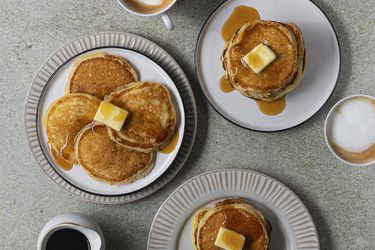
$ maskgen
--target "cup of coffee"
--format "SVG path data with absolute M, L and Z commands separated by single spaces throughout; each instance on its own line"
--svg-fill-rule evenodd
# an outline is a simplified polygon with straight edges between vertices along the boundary
M 146 17 L 160 15 L 162 19 L 168 30 L 173 30 L 174 26 L 172 21 L 166 12 L 176 3 L 176 0 L 118 0 L 119 4 L 129 12 L 137 15 Z
M 87 250 L 105 250 L 105 242 L 103 233 L 97 223 L 85 216 L 77 214 L 64 214 L 55 217 L 45 224 L 38 237 L 37 250 L 64 250 L 68 249 Z
M 325 139 L 328 146 L 333 155 L 340 160 L 345 163 L 352 166 L 364 166 L 375 165 L 375 97 L 367 95 L 352 95 L 341 100 L 332 107 L 326 118 L 324 131 L 325 135 Z

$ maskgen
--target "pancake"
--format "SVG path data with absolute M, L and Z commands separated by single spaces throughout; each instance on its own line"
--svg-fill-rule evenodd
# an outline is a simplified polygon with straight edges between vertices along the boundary
M 50 106 L 44 118 L 44 123 L 45 129 L 48 139 L 48 143 L 52 154 L 57 162 L 65 161 L 71 165 L 77 163 L 74 151 L 74 140 L 81 129 L 93 121 L 96 112 L 101 102 L 98 98 L 87 94 L 69 94 L 58 99 Z
M 281 97 L 295 88 L 301 80 L 303 75 L 298 74 L 304 55 L 304 46 L 301 32 L 295 24 L 286 24 L 270 21 L 257 21 L 245 24 L 237 31 L 229 42 L 225 44 L 222 59 L 223 66 L 226 71 L 228 81 L 232 84 L 235 89 L 245 96 L 256 99 L 261 99 L 267 101 L 271 101 Z M 258 75 L 241 60 L 244 56 L 260 43 L 267 45 L 276 53 L 277 58 L 261 72 Z M 294 88 L 286 88 L 291 84 Z M 296 82 L 297 75 L 299 77 Z
M 196 250 L 208 250 L 221 249 L 214 245 L 219 229 L 223 226 L 228 229 L 232 230 L 245 236 L 245 244 L 243 248 L 245 250 L 263 250 L 268 249 L 269 241 L 269 237 L 271 230 L 269 223 L 260 212 L 244 201 L 238 198 L 234 198 L 232 199 L 227 199 L 216 204 L 214 208 L 199 210 L 195 215 L 193 221 L 192 233 L 193 237 L 193 245 Z
M 264 97 L 265 100 L 269 101 L 273 101 L 282 97 L 288 93 L 289 93 L 297 88 L 301 82 L 305 73 L 306 67 L 306 50 L 304 45 L 304 41 L 302 36 L 302 32 L 300 30 L 295 24 L 291 23 L 284 23 L 283 25 L 285 26 L 292 31 L 296 39 L 297 43 L 297 50 L 298 54 L 297 59 L 297 70 L 294 75 L 292 80 L 283 88 L 278 91 L 275 92 L 271 95 Z
M 98 123 L 94 123 L 88 125 L 81 131 L 77 137 L 75 148 L 76 157 L 78 162 L 89 175 L 94 179 L 112 184 L 123 183 L 130 183 L 147 175 L 152 169 L 154 165 L 155 153 L 146 153 L 134 151 L 120 145 L 112 141 L 109 136 L 106 126 Z
M 128 148 L 142 152 L 149 152 L 157 150 L 168 144 L 175 131 L 176 125 L 176 117 L 175 110 L 168 91 L 162 84 L 150 82 L 136 82 L 127 86 L 121 87 L 105 98 L 105 100 L 129 112 L 129 115 L 125 122 L 121 131 L 119 132 L 112 129 L 108 128 L 112 140 Z
M 118 87 L 138 80 L 138 76 L 132 66 L 125 60 L 121 57 L 107 54 L 102 52 L 100 53 L 95 53 L 83 56 L 75 63 L 71 71 L 66 89 L 66 93 L 87 93 L 102 99 L 105 96 L 109 94 Z

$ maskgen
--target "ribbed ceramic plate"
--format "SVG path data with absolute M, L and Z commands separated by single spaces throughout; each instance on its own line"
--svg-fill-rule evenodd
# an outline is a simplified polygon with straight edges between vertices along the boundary
M 153 43 L 145 39 L 131 34 L 108 32 L 82 37 L 65 46 L 53 54 L 42 67 L 32 83 L 27 100 L 25 116 L 26 130 L 32 152 L 38 162 L 49 177 L 66 190 L 82 198 L 93 202 L 106 203 L 120 203 L 129 202 L 147 196 L 168 182 L 181 168 L 189 154 L 194 140 L 196 127 L 196 110 L 194 98 L 188 80 L 176 62 L 163 50 Z M 48 107 L 54 100 L 63 95 L 63 91 L 70 70 L 75 61 L 83 54 L 100 51 L 124 57 L 134 66 L 143 81 L 154 81 L 164 83 L 170 91 L 178 116 L 178 126 L 180 137 L 175 151 L 168 155 L 158 154 L 155 166 L 151 173 L 143 179 L 130 184 L 110 185 L 93 180 L 78 166 L 69 171 L 65 171 L 58 167 L 49 153 L 46 137 L 42 123 L 44 114 Z
M 155 217 L 149 234 L 148 245 L 148 250 L 164 250 L 171 249 L 188 250 L 193 249 L 191 233 L 192 219 L 193 214 L 199 209 L 205 207 L 210 207 L 217 201 L 229 197 L 239 197 L 246 200 L 256 208 L 261 211 L 270 223 L 272 227 L 270 246 L 269 250 L 319 250 L 320 248 L 317 232 L 313 221 L 307 209 L 298 197 L 289 189 L 284 185 L 270 177 L 259 173 L 247 170 L 220 170 L 202 174 L 186 182 L 174 191 L 164 203 L 158 211 Z
M 230 121 L 245 128 L 265 132 L 280 131 L 300 125 L 317 113 L 330 97 L 336 85 L 340 69 L 340 52 L 338 40 L 333 27 L 325 14 L 310 0 L 233 0 L 226 1 L 213 12 L 206 22 L 202 29 L 197 43 L 196 54 L 196 70 L 203 91 L 211 104 L 219 114 Z M 220 59 L 224 43 L 221 37 L 221 28 L 234 9 L 240 5 L 244 5 L 256 8 L 263 20 L 270 20 L 282 22 L 291 22 L 297 24 L 302 31 L 306 49 L 306 72 L 303 80 L 296 90 L 286 95 L 286 107 L 283 112 L 275 116 L 266 115 L 260 112 L 255 101 L 241 95 L 237 90 L 226 94 L 219 88 L 219 80 L 225 74 Z

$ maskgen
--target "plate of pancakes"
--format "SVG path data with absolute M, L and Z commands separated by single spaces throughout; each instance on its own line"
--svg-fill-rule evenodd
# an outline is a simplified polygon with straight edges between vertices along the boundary
M 173 192 L 162 205 L 155 216 L 148 238 L 148 249 L 184 249 L 188 250 L 221 249 L 245 249 L 258 250 L 307 249 L 316 250 L 320 249 L 317 231 L 310 214 L 300 199 L 286 186 L 274 179 L 263 174 L 248 170 L 216 170 L 199 175 L 184 183 Z
M 48 175 L 63 188 L 80 197 L 93 202 L 112 203 L 124 203 L 141 198 L 155 191 L 169 181 L 182 166 L 190 151 L 195 136 L 196 120 L 195 102 L 188 82 L 182 71 L 172 58 L 158 46 L 143 38 L 129 34 L 108 32 L 82 37 L 58 50 L 42 67 L 32 84 L 26 105 L 26 128 L 31 148 L 37 160 Z M 119 127 L 113 126 L 121 122 Z
M 319 7 L 309 0 L 263 1 L 232 0 L 223 2 L 208 18 L 201 31 L 197 42 L 195 58 L 196 62 L 196 71 L 203 91 L 213 108 L 226 119 L 242 127 L 252 130 L 270 132 L 285 130 L 299 125 L 306 121 L 319 111 L 332 94 L 337 83 L 340 69 L 340 50 L 338 40 L 334 29 L 329 20 Z

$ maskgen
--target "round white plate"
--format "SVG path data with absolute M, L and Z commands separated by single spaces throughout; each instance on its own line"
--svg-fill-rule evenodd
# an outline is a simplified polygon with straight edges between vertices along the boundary
M 338 79 L 340 68 L 340 53 L 339 44 L 333 27 L 325 14 L 312 2 L 308 0 L 270 0 L 266 1 L 260 0 L 233 0 L 226 1 L 213 12 L 206 22 L 202 29 L 197 43 L 196 56 L 196 70 L 202 89 L 210 103 L 223 117 L 236 124 L 248 129 L 266 132 L 285 130 L 296 126 L 306 121 L 319 111 L 329 98 L 333 91 Z M 260 14 L 261 19 L 296 23 L 302 31 L 305 42 L 307 57 L 307 64 L 306 73 L 300 86 L 294 91 L 286 96 L 287 105 L 283 112 L 275 116 L 268 116 L 260 112 L 255 101 L 243 96 L 239 92 L 223 93 L 219 87 L 219 80 L 224 74 L 220 59 L 221 54 L 224 44 L 220 32 L 222 26 L 234 9 L 240 5 L 244 5 L 256 8 Z
M 259 173 L 247 170 L 219 170 L 202 174 L 186 182 L 174 191 L 163 204 L 157 212 L 150 230 L 148 241 L 148 250 L 161 250 L 174 249 L 193 250 L 191 232 L 193 214 L 199 209 L 205 207 L 212 207 L 215 202 L 230 197 L 239 197 L 244 199 L 263 213 L 265 217 L 270 223 L 272 227 L 269 250 L 300 250 L 304 249 L 315 250 L 320 250 L 318 235 L 313 221 L 307 209 L 298 197 L 289 189 L 284 185 L 270 177 Z
M 185 162 L 191 150 L 195 136 L 196 128 L 196 110 L 194 97 L 186 77 L 174 60 L 163 50 L 155 44 L 143 38 L 128 33 L 105 32 L 82 37 L 68 44 L 54 53 L 41 68 L 31 85 L 27 99 L 25 110 L 26 131 L 31 149 L 36 159 L 48 176 L 66 190 L 82 198 L 93 202 L 106 203 L 124 203 L 139 199 L 152 193 L 167 183 L 175 175 Z M 177 113 L 177 127 L 180 136 L 175 150 L 170 154 L 157 153 L 155 165 L 151 173 L 144 178 L 129 184 L 119 184 L 111 185 L 94 180 L 88 176 L 80 166 L 74 166 L 72 170 L 68 171 L 63 170 L 55 163 L 48 150 L 47 139 L 43 125 L 43 118 L 50 104 L 58 98 L 64 95 L 64 89 L 67 82 L 69 73 L 74 63 L 82 54 L 104 52 L 124 57 L 135 69 L 139 75 L 141 81 L 149 81 L 162 82 L 169 90 Z
M 102 49 L 98 49 L 84 53 L 76 57 L 59 69 L 49 81 L 49 83 L 39 103 L 38 118 L 38 131 L 42 148 L 50 162 L 53 164 L 56 170 L 62 177 L 70 182 L 74 185 L 90 192 L 111 195 L 129 193 L 140 189 L 151 183 L 164 173 L 173 161 L 181 145 L 183 137 L 185 124 L 185 117 L 183 104 L 178 91 L 172 80 L 164 70 L 152 60 L 137 52 L 126 49 L 118 48 L 106 48 Z M 79 165 L 75 165 L 71 170 L 66 171 L 59 167 L 50 155 L 49 150 L 47 137 L 43 123 L 46 113 L 50 105 L 57 99 L 63 96 L 70 72 L 75 62 L 88 53 L 104 52 L 113 55 L 119 56 L 127 60 L 134 68 L 138 73 L 140 81 L 150 81 L 163 83 L 169 90 L 176 112 L 177 123 L 176 127 L 180 136 L 175 149 L 171 154 L 167 154 L 157 153 L 156 158 L 155 165 L 149 175 L 132 183 L 111 185 L 106 183 L 95 180 L 88 175 Z

